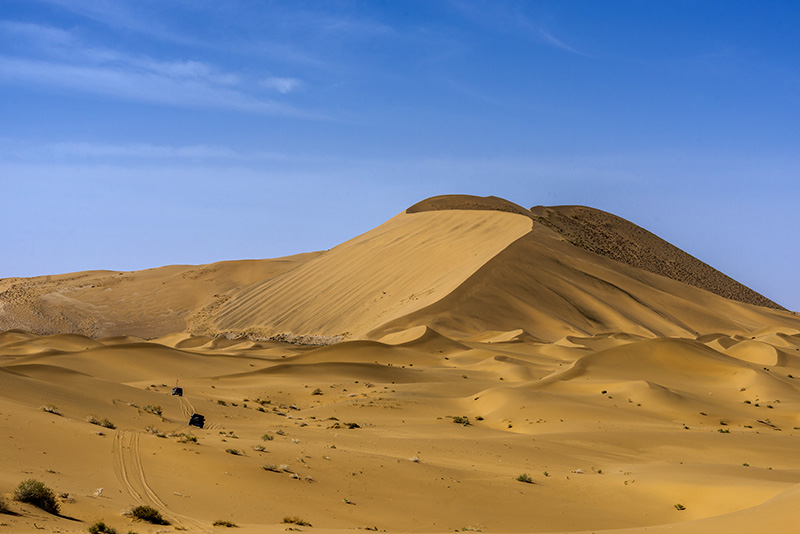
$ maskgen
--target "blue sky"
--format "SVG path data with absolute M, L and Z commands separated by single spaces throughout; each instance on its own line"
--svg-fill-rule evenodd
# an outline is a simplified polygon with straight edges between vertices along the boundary
M 0 6 L 0 184 L 2 188 L 0 277 L 29 276 L 93 269 L 134 270 L 170 264 L 196 264 L 231 259 L 272 257 L 330 248 L 383 222 L 424 197 L 450 193 L 501 196 L 524 206 L 582 204 L 609 211 L 635 222 L 785 306 L 800 311 L 800 209 L 800 6 L 795 2 L 678 1 L 666 2 L 362 1 L 4 0 Z

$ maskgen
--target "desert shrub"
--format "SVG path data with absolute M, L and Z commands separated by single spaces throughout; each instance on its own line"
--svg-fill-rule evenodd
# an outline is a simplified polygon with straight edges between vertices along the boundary
M 674 506 L 677 510 L 682 511 L 686 509 L 686 508 L 684 505 L 680 504 L 675 504 Z
M 101 420 L 94 416 L 90 416 L 86 419 L 89 423 L 101 426 L 107 428 L 111 429 L 115 429 L 116 427 L 111 421 L 105 418 Z
M 159 405 L 147 405 L 142 408 L 143 411 L 159 416 L 161 416 L 163 411 L 161 406 Z
M 40 481 L 33 479 L 29 479 L 20 483 L 14 492 L 14 499 L 22 502 L 31 504 L 43 510 L 52 514 L 59 514 L 59 505 L 56 499 L 54 492 Z
M 262 452 L 266 451 L 266 448 L 264 446 L 260 445 L 255 445 L 251 448 L 255 451 L 258 452 Z
M 453 422 L 465 426 L 471 425 L 468 417 L 464 416 L 454 416 L 453 418 Z
M 295 524 L 301 526 L 312 526 L 310 523 L 297 516 L 288 516 L 283 518 L 282 523 L 287 524 Z
M 42 411 L 56 415 L 61 416 L 62 414 L 58 408 L 54 405 L 52 404 L 48 404 L 40 408 L 43 410 Z
M 213 522 L 212 526 L 222 526 L 230 528 L 237 527 L 239 526 L 234 523 L 226 520 L 217 520 Z
M 262 440 L 266 441 L 270 441 L 274 440 L 274 435 L 268 433 L 264 433 L 266 434 L 262 435 Z
M 262 469 L 273 472 L 280 473 L 281 469 L 277 466 L 273 464 L 267 464 L 262 466 Z
M 141 505 L 131 509 L 130 513 L 131 517 L 154 524 L 161 525 L 166 525 L 170 523 L 161 516 L 159 511 L 152 507 L 147 505 Z
M 359 424 L 355 423 L 344 423 L 344 424 L 348 429 L 352 429 L 361 428 Z
M 533 481 L 531 477 L 526 473 L 521 473 L 523 474 L 518 475 L 515 480 L 525 483 L 529 483 L 529 484 L 533 483 Z
M 233 455 L 242 455 L 243 453 L 237 449 L 232 448 L 228 448 L 225 452 Z
M 113 527 L 107 526 L 104 522 L 100 521 L 88 527 L 88 531 L 92 534 L 117 534 L 117 531 Z
M 1 494 L 0 496 L 0 514 L 11 514 L 12 512 L 9 507 L 8 504 L 5 499 Z
M 321 389 L 320 388 L 316 388 L 312 393 L 312 395 L 323 395 L 323 393 Z

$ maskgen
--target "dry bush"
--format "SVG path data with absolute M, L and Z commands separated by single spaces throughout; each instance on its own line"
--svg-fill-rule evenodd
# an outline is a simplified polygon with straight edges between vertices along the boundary
M 31 504 L 43 510 L 52 514 L 59 514 L 59 504 L 53 491 L 38 480 L 33 479 L 29 479 L 20 483 L 14 492 L 14 499 L 18 501 Z

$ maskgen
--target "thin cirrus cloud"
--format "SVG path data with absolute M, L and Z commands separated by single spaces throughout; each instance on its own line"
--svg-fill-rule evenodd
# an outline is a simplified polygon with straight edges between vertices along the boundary
M 223 71 L 205 62 L 183 59 L 167 61 L 117 52 L 108 48 L 85 46 L 69 31 L 37 24 L 0 20 L 0 28 L 15 38 L 18 53 L 0 55 L 0 83 L 32 86 L 106 96 L 113 98 L 180 107 L 225 109 L 271 115 L 278 115 L 305 118 L 321 118 L 312 113 L 258 94 L 261 87 L 258 83 L 249 84 L 235 73 Z M 281 94 L 287 94 L 299 88 L 300 82 L 291 78 L 271 78 L 271 87 Z
M 303 84 L 300 80 L 294 78 L 276 77 L 270 77 L 261 81 L 262 86 L 276 91 L 282 94 L 287 94 L 301 89 Z
M 0 81 L 17 84 L 31 84 L 45 87 L 71 90 L 79 92 L 99 94 L 115 98 L 182 107 L 218 108 L 275 115 L 315 118 L 314 114 L 280 102 L 253 96 L 207 77 L 177 74 L 174 70 L 180 70 L 181 65 L 175 65 L 172 73 L 165 73 L 163 68 L 137 68 L 130 64 L 118 66 L 78 65 L 48 61 L 4 57 L 0 56 Z

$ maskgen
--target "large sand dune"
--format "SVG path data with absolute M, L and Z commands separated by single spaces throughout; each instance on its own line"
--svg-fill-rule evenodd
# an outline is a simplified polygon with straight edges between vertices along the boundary
M 101 271 L 0 281 L 0 491 L 11 513 L 0 513 L 0 533 L 83 532 L 100 519 L 120 532 L 221 532 L 218 519 L 237 523 L 239 533 L 306 531 L 347 532 L 364 529 L 392 532 L 709 533 L 796 532 L 800 515 L 800 319 L 624 221 L 584 208 L 522 208 L 502 199 L 453 196 L 428 199 L 369 232 L 328 251 L 282 259 L 227 262 L 197 267 L 177 266 L 127 273 Z M 10 499 L 16 485 L 31 477 L 42 481 L 59 495 L 60 516 Z M 130 519 L 122 512 L 137 504 L 157 508 L 170 525 L 154 525 Z M 205 415 L 206 428 L 187 426 L 192 412 Z M 669 268 L 657 269 L 653 258 L 673 258 Z M 314 526 L 281 523 L 296 515 Z M 185 395 L 169 394 L 177 381 Z

